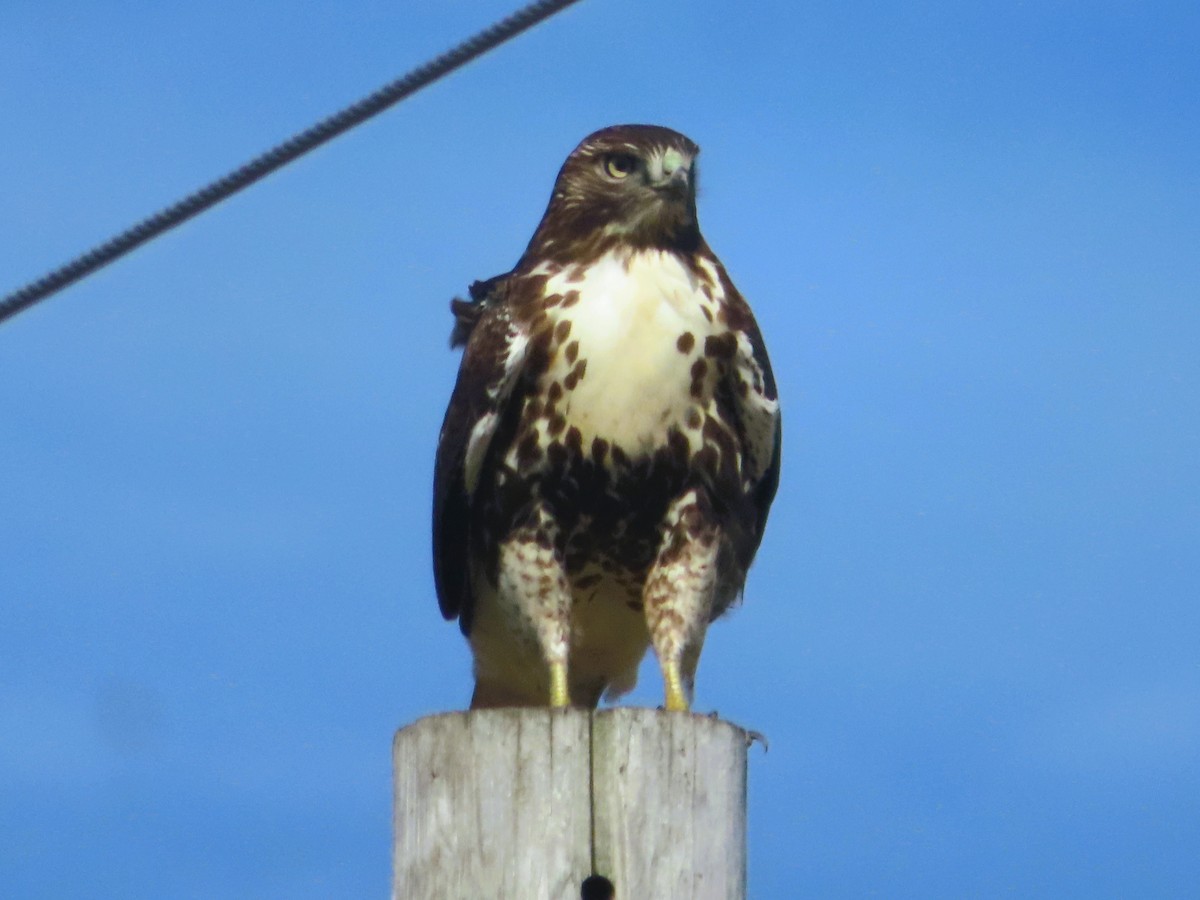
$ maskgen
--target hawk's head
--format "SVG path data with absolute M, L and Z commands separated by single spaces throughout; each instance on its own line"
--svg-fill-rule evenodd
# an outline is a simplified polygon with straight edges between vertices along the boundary
M 526 260 L 556 259 L 577 262 L 592 258 L 616 245 L 693 251 L 700 241 L 696 212 L 696 157 L 700 148 L 686 136 L 661 126 L 622 125 L 606 128 L 589 135 L 568 157 L 558 175 L 550 203 L 525 255 Z

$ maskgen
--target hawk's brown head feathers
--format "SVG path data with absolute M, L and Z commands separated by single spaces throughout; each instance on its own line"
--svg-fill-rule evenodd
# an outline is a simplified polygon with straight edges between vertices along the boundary
M 583 261 L 597 257 L 618 243 L 637 249 L 660 249 L 693 252 L 701 241 L 696 212 L 696 158 L 700 148 L 684 135 L 661 126 L 619 125 L 603 129 L 586 137 L 567 159 L 559 172 L 548 208 L 522 259 Z

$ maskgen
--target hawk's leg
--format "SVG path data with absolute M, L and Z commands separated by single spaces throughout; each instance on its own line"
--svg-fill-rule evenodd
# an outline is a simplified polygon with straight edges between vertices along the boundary
M 567 676 L 570 628 L 571 593 L 557 539 L 558 529 L 553 517 L 540 505 L 526 524 L 514 530 L 500 548 L 499 587 L 501 594 L 507 598 L 517 618 L 518 631 L 534 639 L 540 657 L 547 667 L 549 676 L 549 704 L 553 707 L 564 707 L 570 704 Z
M 667 709 L 681 711 L 689 710 L 697 666 L 707 627 L 712 615 L 716 584 L 719 531 L 709 515 L 706 503 L 693 488 L 671 503 L 660 530 L 661 540 L 659 552 L 648 574 L 643 593 L 645 615 L 653 646 L 663 674 Z

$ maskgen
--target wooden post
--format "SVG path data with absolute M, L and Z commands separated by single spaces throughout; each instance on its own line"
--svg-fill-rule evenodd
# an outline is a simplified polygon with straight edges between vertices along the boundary
M 430 716 L 398 731 L 394 743 L 395 791 L 394 900 L 580 900 L 583 880 L 598 874 L 612 882 L 617 900 L 745 900 L 746 731 L 714 718 L 647 709 L 615 708 L 599 711 L 532 709 L 486 710 Z

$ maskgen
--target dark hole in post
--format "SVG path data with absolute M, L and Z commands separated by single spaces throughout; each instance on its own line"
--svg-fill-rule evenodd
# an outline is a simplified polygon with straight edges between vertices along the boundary
M 581 888 L 581 900 L 615 900 L 615 888 L 611 881 L 602 875 L 594 874 L 583 881 Z

